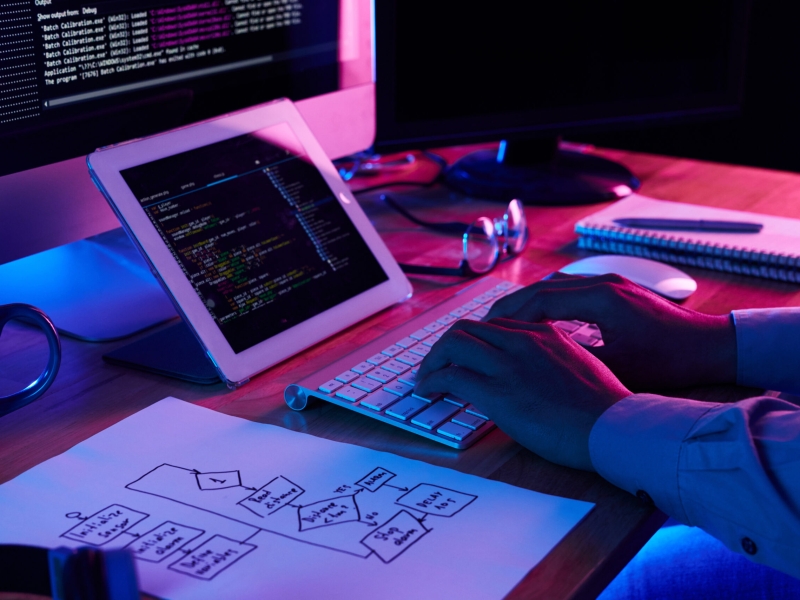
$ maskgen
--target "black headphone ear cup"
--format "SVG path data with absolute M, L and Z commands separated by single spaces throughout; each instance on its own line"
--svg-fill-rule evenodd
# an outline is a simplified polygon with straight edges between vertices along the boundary
M 62 600 L 137 600 L 139 595 L 135 564 L 131 553 L 123 549 L 103 551 L 96 548 L 83 547 L 75 550 L 64 547 L 51 550 L 32 546 L 0 544 L 0 594 L 6 592 L 57 597 Z
M 108 600 L 107 586 L 104 565 L 104 557 L 102 551 L 86 547 L 78 549 L 66 562 L 63 575 L 65 600 Z
M 0 593 L 4 592 L 50 596 L 52 592 L 50 581 L 50 571 L 48 561 L 48 549 L 32 546 L 0 544 L 0 587 Z

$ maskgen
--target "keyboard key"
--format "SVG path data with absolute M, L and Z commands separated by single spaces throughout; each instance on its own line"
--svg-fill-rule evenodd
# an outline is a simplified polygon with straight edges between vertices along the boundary
M 441 338 L 446 332 L 448 330 L 442 330 L 433 335 L 438 339 Z
M 417 379 L 417 374 L 412 371 L 408 371 L 408 372 L 398 377 L 398 380 L 412 386 L 412 387 L 416 385 Z
M 359 405 L 376 411 L 381 411 L 390 406 L 401 399 L 400 396 L 381 390 L 366 397 Z
M 473 311 L 472 315 L 481 318 L 485 317 L 489 312 L 489 308 L 486 307 L 488 306 L 482 306 L 482 307 Z
M 434 404 L 422 412 L 412 419 L 412 423 L 426 429 L 432 430 L 458 412 L 459 408 L 451 404 L 444 402 L 439 402 Z
M 423 409 L 428 407 L 429 405 L 423 401 L 412 397 L 407 397 L 405 398 L 386 409 L 385 414 L 403 420 L 407 420 Z
M 430 347 L 422 343 L 409 348 L 409 352 L 416 354 L 423 357 L 427 355 L 430 351 Z
M 506 291 L 510 289 L 516 285 L 512 282 L 508 281 L 504 281 L 502 282 L 495 287 L 499 289 Z
M 471 311 L 475 309 L 480 307 L 482 305 L 479 303 L 474 301 L 470 301 L 461 306 L 466 310 Z
M 552 325 L 568 333 L 576 332 L 583 324 L 579 322 L 571 321 L 554 321 Z
M 493 297 L 485 293 L 473 298 L 473 301 L 479 303 L 479 304 L 483 304 L 490 301 Z
M 481 411 L 477 408 L 471 405 L 466 408 L 466 412 L 470 414 L 474 415 L 486 420 L 489 420 L 489 417 L 487 416 Z
M 473 430 L 477 430 L 487 422 L 486 420 L 480 417 L 464 412 L 463 412 L 452 419 L 453 422 Z
M 398 380 L 391 383 L 384 387 L 383 390 L 401 397 L 407 396 L 409 394 L 413 391 L 413 386 L 402 382 Z
M 369 378 L 384 384 L 395 379 L 395 375 L 391 372 L 381 368 L 377 368 L 367 374 L 367 378 Z
M 320 385 L 318 389 L 326 393 L 331 393 L 342 387 L 343 384 L 339 382 L 334 379 L 324 383 L 324 384 Z
M 352 371 L 348 370 L 335 377 L 336 380 L 346 384 L 358 378 L 360 376 Z
M 420 329 L 410 334 L 409 338 L 410 337 L 416 340 L 420 341 L 426 338 L 430 335 L 430 333 L 424 329 Z
M 450 421 L 446 423 L 436 430 L 438 434 L 448 437 L 457 441 L 461 441 L 472 434 L 472 430 Z
M 363 362 L 351 368 L 351 372 L 352 371 L 361 375 L 365 374 L 373 369 L 373 365 L 367 362 Z
M 425 330 L 430 333 L 434 333 L 444 328 L 444 325 L 435 321 L 435 322 L 430 323 L 422 328 Z
M 494 299 L 498 298 L 504 294 L 504 291 L 496 288 L 492 288 L 492 289 L 486 291 L 485 294 L 486 295 Z
M 400 353 L 404 351 L 404 347 L 394 344 L 383 350 L 381 353 L 387 355 L 385 356 L 393 357 Z
M 411 366 L 415 366 L 422 362 L 423 359 L 424 358 L 416 354 L 412 354 L 409 350 L 403 353 L 396 356 L 395 360 L 406 364 Z
M 366 363 L 367 362 L 377 366 L 382 364 L 382 363 L 386 362 L 391 358 L 382 353 L 379 353 L 367 359 Z
M 598 340 L 588 335 L 584 334 L 580 332 L 576 332 L 569 335 L 571 338 L 581 345 L 591 347 L 595 345 Z
M 519 284 L 514 284 L 512 287 L 507 290 L 507 294 L 510 294 L 520 290 L 526 287 Z
M 355 402 L 359 400 L 367 395 L 367 393 L 349 385 L 345 385 L 344 387 L 336 391 L 336 396 L 342 399 L 346 400 L 350 402 Z
M 419 340 L 410 337 L 406 337 L 398 341 L 395 345 L 400 347 L 404 349 L 408 348 L 416 344 Z
M 422 342 L 423 345 L 430 347 L 432 347 L 440 338 L 435 335 L 430 337 L 423 341 Z
M 598 339 L 602 339 L 602 335 L 600 330 L 598 326 L 591 323 L 587 323 L 581 332 L 593 338 Z
M 391 360 L 381 366 L 382 368 L 395 374 L 398 375 L 402 374 L 409 370 L 409 366 L 400 362 L 396 360 Z
M 456 396 L 449 394 L 445 394 L 444 400 L 462 408 L 466 406 L 469 403 Z
M 483 308 L 490 309 L 492 308 L 498 299 L 496 298 L 488 302 L 483 305 Z
M 481 317 L 476 316 L 474 313 L 472 314 L 466 315 L 463 319 L 475 321 L 481 321 Z
M 451 311 L 450 312 L 449 314 L 455 318 L 459 318 L 467 314 L 469 314 L 470 310 L 463 307 L 459 307 Z
M 425 396 L 414 393 L 413 396 L 422 400 L 428 403 L 428 404 L 432 404 L 439 401 L 443 397 L 439 394 L 436 394 Z
M 380 388 L 382 384 L 378 381 L 371 379 L 367 377 L 362 377 L 352 382 L 352 387 L 358 388 L 367 392 L 372 392 Z
M 449 325 L 453 323 L 457 320 L 457 317 L 452 315 L 453 314 L 447 314 L 437 319 L 437 322 L 441 324 L 442 325 Z

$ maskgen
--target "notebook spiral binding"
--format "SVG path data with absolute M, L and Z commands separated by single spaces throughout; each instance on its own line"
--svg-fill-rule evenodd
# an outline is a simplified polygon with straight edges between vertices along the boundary
M 768 253 L 741 247 L 716 244 L 697 243 L 683 237 L 668 233 L 652 232 L 643 235 L 640 230 L 603 225 L 577 225 L 575 229 L 579 236 L 578 243 L 579 248 L 609 253 L 630 255 L 677 264 L 780 281 L 800 283 L 800 256 L 791 254 Z

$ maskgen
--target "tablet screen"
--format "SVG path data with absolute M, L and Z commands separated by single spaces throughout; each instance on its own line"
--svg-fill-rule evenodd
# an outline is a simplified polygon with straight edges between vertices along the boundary
M 287 123 L 264 129 L 120 171 L 125 181 L 198 294 L 234 352 L 239 353 L 389 279 L 384 271 Z

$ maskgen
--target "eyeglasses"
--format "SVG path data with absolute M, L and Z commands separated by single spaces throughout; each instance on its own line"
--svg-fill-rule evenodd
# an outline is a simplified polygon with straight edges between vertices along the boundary
M 493 219 L 483 216 L 478 218 L 471 224 L 456 222 L 436 223 L 422 220 L 414 216 L 387 195 L 379 196 L 386 204 L 412 222 L 430 229 L 446 233 L 455 233 L 462 236 L 463 258 L 457 268 L 414 265 L 400 263 L 401 270 L 410 274 L 441 275 L 471 277 L 485 274 L 492 270 L 499 261 L 502 253 L 512 257 L 522 252 L 527 245 L 528 237 L 528 227 L 522 203 L 516 199 L 511 201 L 502 217 Z

